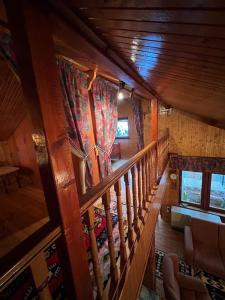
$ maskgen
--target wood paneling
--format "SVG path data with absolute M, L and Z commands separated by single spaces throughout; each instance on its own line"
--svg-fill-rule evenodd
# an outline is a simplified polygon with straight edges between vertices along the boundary
M 67 3 L 79 17 L 87 23 L 101 38 L 112 46 L 122 58 L 134 67 L 139 74 L 165 103 L 174 107 L 201 117 L 210 124 L 218 127 L 225 128 L 225 103 L 224 99 L 225 87 L 225 57 L 224 53 L 225 45 L 225 37 L 224 33 L 225 23 L 225 4 L 221 1 L 157 1 L 100 1 L 96 2 L 90 1 L 82 1 L 66 0 Z
M 43 191 L 32 186 L 26 186 L 11 192 L 7 194 L 5 193 L 0 193 L 1 206 L 0 215 L 0 221 L 1 225 L 0 232 L 0 256 L 1 258 L 7 253 L 33 233 L 49 221 L 47 207 L 45 202 L 44 195 Z
M 0 122 L 0 141 L 3 141 L 9 138 L 9 137 L 14 131 L 24 117 L 26 113 L 24 102 L 24 98 L 21 86 L 18 80 L 4 60 L 0 60 L 0 117 L 1 115 Z
M 177 153 L 181 155 L 198 156 L 225 157 L 225 130 L 217 128 L 210 126 L 191 117 L 177 110 L 172 109 L 171 114 L 159 114 L 159 129 L 162 130 L 169 128 L 170 135 L 169 144 L 169 152 Z
M 7 162 L 11 164 L 29 168 L 33 171 L 33 177 L 32 175 L 33 182 L 37 187 L 42 187 L 40 175 L 37 162 L 36 155 L 32 138 L 32 126 L 31 121 L 28 115 L 26 116 L 14 132 L 7 141 L 8 145 L 8 153 L 10 157 L 10 161 Z

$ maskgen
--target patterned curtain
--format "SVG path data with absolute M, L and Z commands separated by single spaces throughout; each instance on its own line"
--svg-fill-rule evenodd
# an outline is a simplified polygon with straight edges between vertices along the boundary
M 83 72 L 76 68 L 74 65 L 67 62 L 63 59 L 58 59 L 57 62 L 59 73 L 61 85 L 64 97 L 64 105 L 69 136 L 72 144 L 76 149 L 81 152 L 83 157 L 87 156 L 91 148 L 88 137 L 90 128 L 89 125 L 88 114 L 88 110 L 89 100 L 87 88 L 87 75 Z M 87 157 L 86 174 L 86 183 L 88 187 L 92 186 L 92 167 L 91 162 Z
M 141 99 L 138 97 L 133 93 L 132 92 L 131 99 L 134 116 L 135 123 L 137 132 L 138 140 L 138 150 L 140 150 L 144 148 L 144 135 L 143 130 L 144 132 L 143 119 L 143 114 L 141 102 Z
M 190 156 L 171 155 L 170 158 L 170 166 L 172 169 L 176 169 L 189 171 L 200 172 L 204 172 L 220 174 L 225 174 L 225 158 L 211 157 Z
M 97 134 L 97 145 L 99 149 L 99 161 L 101 177 L 103 178 L 111 173 L 111 166 L 110 155 L 115 138 L 116 134 L 118 116 L 117 105 L 117 99 L 118 87 L 110 82 L 98 76 L 93 83 L 92 89 L 96 122 Z

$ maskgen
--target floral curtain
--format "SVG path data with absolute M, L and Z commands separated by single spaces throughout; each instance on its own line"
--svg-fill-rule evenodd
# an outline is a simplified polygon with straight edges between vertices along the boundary
M 88 115 L 89 100 L 87 88 L 87 74 L 86 74 L 78 69 L 72 64 L 67 62 L 63 59 L 58 59 L 57 62 L 59 73 L 61 85 L 64 97 L 64 105 L 69 136 L 71 143 L 77 150 L 81 152 L 83 157 L 87 157 L 87 162 L 86 183 L 88 187 L 92 186 L 92 167 L 91 162 L 88 158 L 88 154 L 90 151 L 91 146 L 89 143 L 89 139 L 88 137 L 90 128 L 89 124 Z
M 141 102 L 141 99 L 138 97 L 133 93 L 132 92 L 131 99 L 134 116 L 135 123 L 138 139 L 138 150 L 140 150 L 144 148 L 144 135 L 143 130 L 144 132 L 143 119 L 143 114 Z
M 118 87 L 112 83 L 98 76 L 93 83 L 92 89 L 96 122 L 96 126 L 97 130 L 96 134 L 97 138 L 97 144 L 99 151 L 99 161 L 101 177 L 103 178 L 111 173 L 111 166 L 110 155 L 115 138 L 116 134 L 117 123 L 118 117 L 117 103 L 117 99 Z
M 189 171 L 200 172 L 206 172 L 210 173 L 225 174 L 225 158 L 210 157 L 190 156 L 171 155 L 170 158 L 170 166 L 172 169 L 176 169 Z

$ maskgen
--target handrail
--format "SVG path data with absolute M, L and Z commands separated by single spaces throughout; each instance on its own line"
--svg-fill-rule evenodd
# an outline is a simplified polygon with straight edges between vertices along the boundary
M 85 213 L 87 209 L 93 205 L 98 198 L 99 198 L 127 172 L 150 150 L 155 148 L 157 144 L 156 141 L 152 142 L 143 149 L 140 151 L 129 160 L 122 166 L 119 168 L 114 172 L 105 178 L 104 177 L 103 181 L 98 184 L 85 194 L 80 197 L 81 216 Z
M 135 243 L 139 238 L 145 223 L 146 216 L 149 212 L 150 205 L 156 191 L 159 179 L 162 175 L 168 160 L 168 140 L 169 137 L 168 132 L 158 140 L 151 143 L 139 152 L 121 167 L 111 174 L 85 194 L 80 197 L 80 202 L 81 214 L 87 227 L 88 233 L 95 285 L 98 299 L 102 300 L 107 299 L 114 299 L 111 291 L 116 291 L 124 274 L 128 262 L 132 257 Z M 105 287 L 103 278 L 105 273 L 99 257 L 99 249 L 96 238 L 96 207 L 101 208 L 105 218 L 107 233 L 108 248 L 110 265 L 109 275 L 110 279 Z M 119 244 L 115 247 L 112 213 L 117 216 L 118 223 L 117 227 L 119 231 Z M 119 261 L 115 249 L 119 247 Z M 126 206 L 124 210 L 123 204 Z

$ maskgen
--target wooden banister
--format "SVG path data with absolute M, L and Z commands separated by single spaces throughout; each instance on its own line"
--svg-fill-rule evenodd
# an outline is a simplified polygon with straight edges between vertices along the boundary
M 150 212 L 150 207 L 152 199 L 155 195 L 155 191 L 157 188 L 158 176 L 161 176 L 167 162 L 168 156 L 168 134 L 155 142 L 153 142 L 139 152 L 126 163 L 85 194 L 80 197 L 81 214 L 85 219 L 88 227 L 91 247 L 91 256 L 95 280 L 94 279 L 98 299 L 113 299 L 117 297 L 116 295 L 121 287 L 121 282 L 126 274 L 127 268 L 132 259 L 135 254 L 136 242 L 140 240 L 147 217 Z M 102 271 L 104 267 L 99 265 L 99 255 L 97 247 L 95 232 L 95 220 L 94 205 L 101 206 L 106 224 L 109 257 L 110 261 L 109 279 L 105 287 L 103 287 L 103 280 Z M 119 255 L 118 257 L 115 248 L 114 231 L 112 219 L 116 212 L 117 215 L 118 225 L 119 237 L 120 241 L 119 248 Z M 113 212 L 110 211 L 113 206 Z
M 93 205 L 98 198 L 99 198 L 113 185 L 126 173 L 145 155 L 148 151 L 154 148 L 156 149 L 157 144 L 156 142 L 152 142 L 142 150 L 139 152 L 129 160 L 122 166 L 110 175 L 106 177 L 103 181 L 98 184 L 85 194 L 80 197 L 80 202 L 81 212 L 82 216 L 86 210 Z

